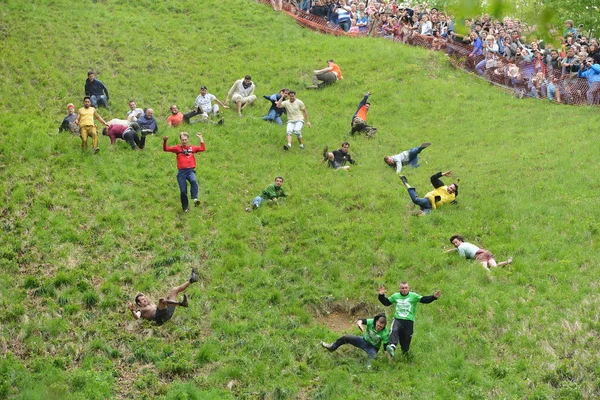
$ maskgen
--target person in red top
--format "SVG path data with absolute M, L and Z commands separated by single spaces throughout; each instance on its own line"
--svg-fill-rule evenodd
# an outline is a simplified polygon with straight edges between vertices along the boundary
M 136 150 L 137 147 L 141 151 L 145 146 L 145 140 L 146 136 L 142 134 L 142 138 L 139 137 L 140 129 L 139 125 L 135 122 L 132 122 L 129 126 L 120 124 L 110 124 L 102 130 L 102 134 L 105 136 L 109 136 L 111 145 L 115 145 L 116 139 L 121 139 L 125 141 L 130 145 L 132 150 Z
M 364 132 L 368 138 L 372 138 L 375 134 L 377 132 L 377 128 L 372 127 L 366 124 L 367 118 L 367 114 L 370 109 L 370 104 L 367 100 L 371 94 L 369 91 L 363 98 L 359 104 L 357 110 L 354 114 L 352 118 L 350 135 L 353 135 L 358 132 Z
M 177 160 L 177 166 L 178 170 L 177 179 L 179 185 L 182 208 L 184 212 L 188 212 L 187 180 L 190 182 L 191 194 L 195 206 L 198 206 L 200 203 L 198 199 L 198 185 L 195 173 L 196 161 L 194 153 L 203 152 L 206 150 L 202 134 L 198 131 L 197 136 L 200 141 L 200 146 L 193 146 L 189 145 L 189 134 L 181 131 L 180 136 L 181 145 L 171 146 L 167 146 L 168 136 L 163 137 L 163 150 L 167 152 L 172 152 L 176 154 Z

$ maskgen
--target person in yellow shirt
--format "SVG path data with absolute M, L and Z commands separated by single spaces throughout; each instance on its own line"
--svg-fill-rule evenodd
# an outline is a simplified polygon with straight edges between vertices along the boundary
M 90 135 L 92 139 L 93 153 L 96 154 L 99 152 L 99 144 L 97 130 L 96 126 L 94 122 L 94 117 L 98 119 L 103 124 L 108 127 L 108 124 L 100 117 L 95 108 L 91 106 L 91 98 L 88 96 L 84 96 L 84 107 L 80 108 L 75 122 L 79 127 L 80 135 L 82 143 L 81 146 L 83 151 L 87 150 L 87 139 Z
M 405 176 L 399 176 L 404 185 L 407 189 L 413 203 L 420 207 L 421 211 L 420 215 L 427 215 L 433 210 L 445 204 L 454 202 L 458 194 L 458 186 L 455 182 L 447 186 L 439 179 L 443 176 L 448 177 L 452 175 L 452 171 L 448 171 L 444 172 L 439 172 L 431 176 L 430 180 L 434 188 L 434 190 L 427 193 L 424 198 L 417 197 L 416 189 L 410 186 Z

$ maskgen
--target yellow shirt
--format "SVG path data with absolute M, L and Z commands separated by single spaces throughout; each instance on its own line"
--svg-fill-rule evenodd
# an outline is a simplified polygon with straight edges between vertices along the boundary
M 454 193 L 450 194 L 447 190 L 447 186 L 442 186 L 426 194 L 425 197 L 429 199 L 433 209 L 435 209 L 440 206 L 451 202 L 455 200 L 456 196 Z M 441 199 L 436 202 L 436 197 L 438 197 Z
M 94 118 L 95 108 L 90 106 L 87 110 L 84 106 L 77 111 L 80 115 L 79 120 L 79 125 L 82 126 L 89 126 L 94 125 Z
M 287 111 L 288 121 L 304 121 L 304 117 L 303 112 L 305 110 L 305 106 L 303 102 L 299 99 L 295 99 L 293 103 L 288 100 L 283 101 L 281 104 Z

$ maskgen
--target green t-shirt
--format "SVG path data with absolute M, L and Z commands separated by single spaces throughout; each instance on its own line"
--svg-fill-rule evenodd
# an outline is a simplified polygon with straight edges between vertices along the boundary
M 364 340 L 371 344 L 378 349 L 381 347 L 382 343 L 389 343 L 389 331 L 387 327 L 380 331 L 376 331 L 374 319 L 366 319 L 366 328 L 363 336 Z
M 398 319 L 414 321 L 415 316 L 416 312 L 416 307 L 422 297 L 422 296 L 414 292 L 410 292 L 405 296 L 398 292 L 389 297 L 388 299 L 391 303 L 395 304 L 395 311 L 394 318 Z
M 270 200 L 274 198 L 286 197 L 286 194 L 283 188 L 284 187 L 279 187 L 274 184 L 270 184 L 262 191 L 260 196 L 264 199 Z

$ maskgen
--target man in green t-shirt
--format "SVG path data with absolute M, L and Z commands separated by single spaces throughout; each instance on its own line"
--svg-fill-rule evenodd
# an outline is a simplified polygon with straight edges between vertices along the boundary
M 277 200 L 287 196 L 282 186 L 283 180 L 282 176 L 276 176 L 274 183 L 269 185 L 262 191 L 260 195 L 254 198 L 252 202 L 252 208 L 248 207 L 246 209 L 247 213 L 259 207 L 264 200 L 277 202 Z
M 404 354 L 408 353 L 412 337 L 417 304 L 422 303 L 426 304 L 437 300 L 441 295 L 441 290 L 436 290 L 432 296 L 422 296 L 416 293 L 410 291 L 407 281 L 400 284 L 400 292 L 394 294 L 388 298 L 385 295 L 385 288 L 380 285 L 378 291 L 379 295 L 378 299 L 385 306 L 395 305 L 394 319 L 391 326 L 390 343 L 385 349 L 393 356 L 398 343 L 400 343 L 402 350 Z
M 345 344 L 350 344 L 365 351 L 368 355 L 369 359 L 367 366 L 370 368 L 371 359 L 375 358 L 382 345 L 386 346 L 389 341 L 389 331 L 386 326 L 387 322 L 385 314 L 380 314 L 371 319 L 361 319 L 357 321 L 357 325 L 363 334 L 363 336 L 345 335 L 341 337 L 331 344 L 324 342 L 320 344 L 330 352 L 334 351 L 339 347 Z M 391 359 L 390 355 L 386 353 L 387 357 Z

